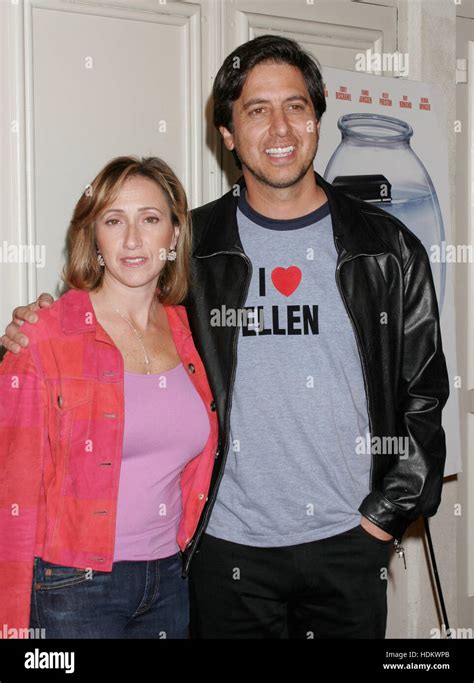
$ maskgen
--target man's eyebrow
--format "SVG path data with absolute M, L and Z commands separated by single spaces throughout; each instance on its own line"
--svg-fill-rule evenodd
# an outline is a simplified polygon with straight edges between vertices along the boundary
M 248 109 L 248 108 L 257 104 L 265 104 L 269 102 L 270 101 L 262 98 L 252 98 L 246 102 L 243 106 L 243 110 Z
M 293 95 L 287 98 L 286 98 L 285 102 L 296 101 L 301 101 L 305 103 L 309 103 L 307 102 L 309 101 L 307 97 L 302 95 Z
M 270 102 L 270 100 L 262 98 L 252 98 L 243 105 L 243 109 L 245 110 L 255 105 L 260 104 L 266 104 Z M 283 103 L 287 103 L 293 101 L 301 101 L 307 104 L 308 102 L 308 98 L 302 95 L 297 95 L 295 94 L 285 99 Z

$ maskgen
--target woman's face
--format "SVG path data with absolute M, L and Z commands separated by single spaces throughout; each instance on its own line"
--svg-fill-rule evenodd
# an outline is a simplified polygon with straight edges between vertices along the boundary
M 105 261 L 105 272 L 104 277 L 111 278 L 129 287 L 141 287 L 151 284 L 155 287 L 160 273 L 166 263 L 167 253 L 170 248 L 175 248 L 180 229 L 172 224 L 170 210 L 164 193 L 154 181 L 142 176 L 133 176 L 125 182 L 116 200 L 102 211 L 95 223 L 96 239 L 98 247 Z

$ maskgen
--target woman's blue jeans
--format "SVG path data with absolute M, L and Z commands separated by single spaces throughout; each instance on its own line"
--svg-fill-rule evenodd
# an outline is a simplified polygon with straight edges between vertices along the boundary
M 35 556 L 31 598 L 30 628 L 44 629 L 45 638 L 58 638 L 85 639 L 103 638 L 188 639 L 189 612 L 188 579 L 182 577 L 182 555 L 178 552 L 168 558 L 146 561 L 115 561 L 111 572 L 106 572 L 56 565 Z

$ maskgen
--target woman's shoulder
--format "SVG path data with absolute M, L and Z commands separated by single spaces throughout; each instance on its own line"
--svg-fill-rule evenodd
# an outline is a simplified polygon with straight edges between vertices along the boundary
M 18 353 L 7 352 L 1 362 L 2 367 L 1 374 L 4 375 L 10 371 L 18 371 L 18 368 L 26 368 L 33 362 L 32 358 L 38 359 L 38 351 L 42 344 L 49 339 L 51 329 L 54 325 L 54 320 L 58 318 L 59 300 L 55 300 L 48 308 L 40 308 L 33 311 L 37 318 L 36 322 L 32 322 L 24 321 L 20 328 L 20 333 L 25 335 L 28 339 L 28 346 L 20 348 Z
M 52 332 L 59 326 L 61 309 L 62 305 L 68 301 L 71 297 L 70 290 L 53 301 L 51 305 L 46 308 L 39 308 L 33 311 L 37 316 L 37 321 L 33 323 L 25 321 L 21 327 L 21 332 L 29 338 L 31 344 L 50 337 Z

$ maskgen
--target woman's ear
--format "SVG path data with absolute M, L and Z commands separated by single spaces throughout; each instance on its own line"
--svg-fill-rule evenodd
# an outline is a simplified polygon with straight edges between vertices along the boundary
M 174 226 L 174 237 L 170 248 L 172 249 L 176 249 L 176 247 L 180 232 L 180 227 L 178 226 Z

